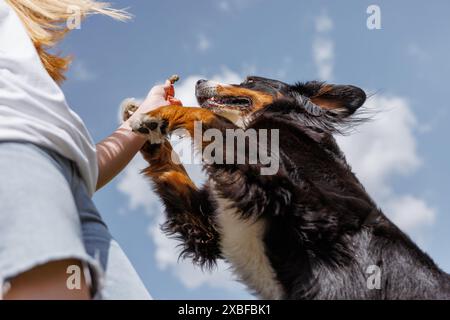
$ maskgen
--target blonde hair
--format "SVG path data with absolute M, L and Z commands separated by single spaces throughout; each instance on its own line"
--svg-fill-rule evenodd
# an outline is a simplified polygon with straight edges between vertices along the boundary
M 68 67 L 72 59 L 68 56 L 63 56 L 48 52 L 67 34 L 70 30 L 67 24 L 68 19 L 73 18 L 75 8 L 81 19 L 91 14 L 103 14 L 119 20 L 127 20 L 130 16 L 123 10 L 112 9 L 108 3 L 91 0 L 6 0 L 17 13 L 23 22 L 30 37 L 34 44 L 42 62 L 48 72 L 56 82 L 62 82 L 65 78 L 64 74 Z

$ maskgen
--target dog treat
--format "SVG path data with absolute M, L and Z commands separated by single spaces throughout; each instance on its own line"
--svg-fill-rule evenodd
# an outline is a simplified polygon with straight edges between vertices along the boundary
M 178 81 L 179 81 L 180 77 L 177 75 L 172 75 L 168 80 L 173 84 Z

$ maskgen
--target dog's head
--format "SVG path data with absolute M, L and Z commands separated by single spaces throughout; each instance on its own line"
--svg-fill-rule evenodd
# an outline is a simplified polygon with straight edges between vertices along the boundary
M 326 131 L 331 131 L 343 124 L 347 123 L 350 117 L 366 101 L 366 94 L 359 88 L 349 85 L 333 85 L 315 81 L 291 85 L 275 80 L 252 76 L 240 84 L 223 84 L 206 80 L 198 80 L 196 87 L 196 96 L 201 107 L 208 109 L 227 118 L 238 125 L 242 124 L 256 112 L 270 105 L 285 102 L 297 104 L 299 114 L 303 113 L 306 124 L 311 127 L 315 125 Z
M 258 77 L 248 77 L 243 83 L 228 85 L 199 79 L 196 88 L 196 93 L 199 104 L 245 128 L 254 121 L 263 125 L 279 125 L 285 134 L 281 143 L 291 152 L 284 153 L 283 159 L 290 158 L 284 164 L 290 171 L 289 175 L 297 186 L 306 186 L 304 190 L 305 199 L 327 206 L 323 200 L 326 196 L 331 210 L 311 211 L 311 216 L 306 212 L 304 217 L 313 221 L 328 221 L 324 223 L 312 224 L 313 228 L 307 231 L 316 230 L 320 237 L 336 236 L 333 225 L 340 223 L 346 227 L 355 225 L 355 221 L 360 222 L 373 207 L 371 200 L 348 165 L 332 134 L 345 132 L 347 128 L 363 120 L 356 112 L 365 103 L 366 93 L 359 88 L 349 85 L 334 85 L 315 81 L 290 85 L 279 81 Z M 275 123 L 269 124 L 264 120 L 273 119 Z M 341 217 L 348 220 L 342 222 Z M 306 135 L 309 139 L 303 139 Z

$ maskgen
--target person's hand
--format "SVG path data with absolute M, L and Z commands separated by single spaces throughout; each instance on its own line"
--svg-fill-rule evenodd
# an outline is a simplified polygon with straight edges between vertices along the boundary
M 172 83 L 168 80 L 162 85 L 157 85 L 152 88 L 144 101 L 139 107 L 135 113 L 136 114 L 140 114 L 149 112 L 163 106 L 172 105 L 182 105 L 181 101 L 175 98 L 175 91 Z
M 174 97 L 175 93 L 172 81 L 167 80 L 164 84 L 154 86 L 149 92 L 145 100 L 141 104 L 135 112 L 122 124 L 121 128 L 128 130 L 132 129 L 130 128 L 130 122 L 139 117 L 143 114 L 145 114 L 160 107 L 171 105 L 182 105 L 181 101 Z

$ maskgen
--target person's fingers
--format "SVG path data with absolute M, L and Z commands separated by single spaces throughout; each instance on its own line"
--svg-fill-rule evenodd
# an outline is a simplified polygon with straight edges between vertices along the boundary
M 169 97 L 173 97 L 175 96 L 175 92 L 174 87 L 171 83 L 170 86 L 165 89 L 166 93 L 167 100 Z
M 174 96 L 174 88 L 172 83 L 168 80 L 166 80 L 164 84 L 159 85 L 155 85 L 150 91 L 149 95 L 165 95 L 166 97 L 170 95 L 173 96 Z
M 155 85 L 150 91 L 148 95 L 149 96 L 159 96 L 165 98 L 166 95 L 166 91 L 164 86 L 162 85 Z
M 169 91 L 172 86 L 172 83 L 168 80 L 166 80 L 164 84 L 161 86 L 163 86 L 166 93 Z

